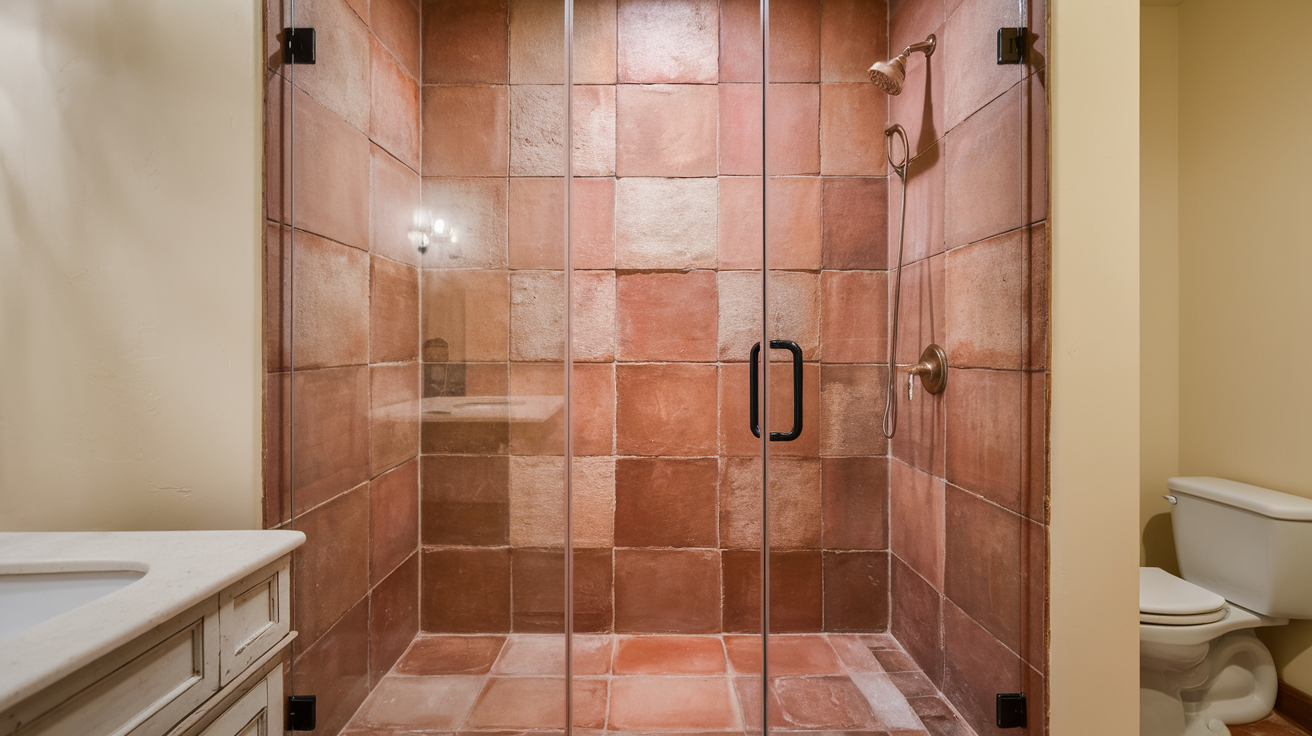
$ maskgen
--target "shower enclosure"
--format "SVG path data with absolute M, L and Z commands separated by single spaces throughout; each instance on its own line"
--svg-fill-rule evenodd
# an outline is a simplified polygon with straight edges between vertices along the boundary
M 286 692 L 316 696 L 317 733 L 750 733 L 812 731 L 993 733 L 1001 695 L 1009 708 L 1025 697 L 1027 733 L 1045 732 L 1047 197 L 1043 6 L 974 0 L 295 0 L 267 0 L 266 524 L 307 533 L 294 565 L 294 646 Z M 910 145 L 897 367 L 887 363 L 900 186 L 886 162 L 885 127 L 905 127 Z M 892 98 L 868 80 L 867 68 L 934 32 L 936 53 L 908 60 L 902 94 Z M 906 369 L 931 342 L 944 346 L 951 368 L 944 394 L 909 386 Z M 998 28 L 1027 28 L 1024 63 L 996 64 Z M 314 28 L 314 63 L 288 63 L 289 28 Z M 889 370 L 893 370 L 901 425 L 890 442 L 880 429 Z

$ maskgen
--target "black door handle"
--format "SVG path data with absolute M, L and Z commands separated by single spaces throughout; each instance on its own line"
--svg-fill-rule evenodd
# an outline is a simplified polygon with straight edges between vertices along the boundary
M 800 436 L 803 426 L 803 360 L 801 348 L 794 341 L 772 340 L 770 344 L 772 349 L 787 349 L 792 354 L 793 364 L 793 424 L 790 432 L 770 432 L 770 441 L 793 441 Z M 759 358 L 762 345 L 758 342 L 752 347 L 750 362 L 750 421 L 752 433 L 759 438 L 761 434 L 761 425 L 759 417 Z

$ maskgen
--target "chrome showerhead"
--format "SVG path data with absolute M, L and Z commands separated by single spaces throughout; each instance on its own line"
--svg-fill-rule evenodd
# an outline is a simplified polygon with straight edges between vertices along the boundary
M 911 54 L 918 51 L 924 53 L 926 57 L 931 56 L 936 46 L 936 38 L 932 33 L 925 41 L 908 46 L 900 55 L 888 61 L 877 62 L 870 67 L 869 72 L 871 81 L 887 94 L 895 96 L 901 93 L 906 73 L 906 61 Z

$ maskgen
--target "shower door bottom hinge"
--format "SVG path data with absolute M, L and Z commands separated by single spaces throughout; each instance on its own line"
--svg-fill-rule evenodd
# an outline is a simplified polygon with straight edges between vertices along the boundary
M 999 28 L 997 36 L 997 64 L 1001 65 L 1008 64 L 1022 64 L 1025 59 L 1028 36 L 1028 27 L 1014 27 L 1012 28 Z
M 316 695 L 293 695 L 287 697 L 286 710 L 286 731 L 313 731 L 316 727 Z
M 292 28 L 284 28 L 283 35 L 283 59 L 285 64 L 315 64 L 315 28 Z
M 1026 697 L 1024 693 L 998 693 L 996 697 L 996 726 L 1001 729 L 1026 727 L 1027 717 Z

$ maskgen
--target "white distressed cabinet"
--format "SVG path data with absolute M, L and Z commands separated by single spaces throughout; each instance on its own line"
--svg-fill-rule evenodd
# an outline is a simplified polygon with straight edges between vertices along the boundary
M 0 736 L 266 736 L 283 733 L 283 673 L 285 654 L 294 634 L 290 629 L 290 602 L 289 556 L 283 556 L 175 617 L 82 668 L 0 714 Z

